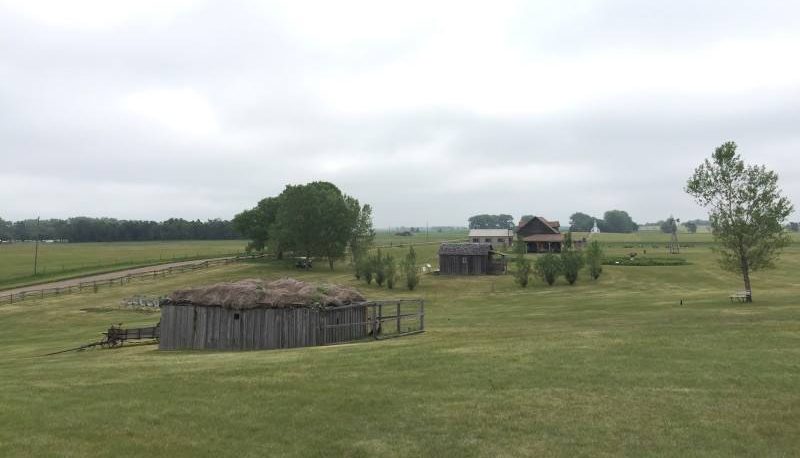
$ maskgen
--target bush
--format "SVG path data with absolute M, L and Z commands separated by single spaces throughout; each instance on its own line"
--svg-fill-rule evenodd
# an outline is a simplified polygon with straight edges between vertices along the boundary
M 557 278 L 561 273 L 563 269 L 561 258 L 551 253 L 538 257 L 535 264 L 535 271 L 538 276 L 549 285 L 552 286 Z
M 595 280 L 599 277 L 602 272 L 603 251 L 598 241 L 594 239 L 588 246 L 586 253 L 586 260 L 588 265 L 590 276 Z
M 377 285 L 382 287 L 386 279 L 386 267 L 384 259 L 381 252 L 381 249 L 379 248 L 376 255 L 372 258 L 372 262 L 373 270 L 375 274 L 375 281 Z
M 570 285 L 574 284 L 578 277 L 578 273 L 584 264 L 584 258 L 581 252 L 570 250 L 566 250 L 561 253 L 562 270 L 566 280 Z
M 667 257 L 658 257 L 638 256 L 634 257 L 624 256 L 616 256 L 614 257 L 604 258 L 602 263 L 606 265 L 637 266 L 675 266 L 686 265 L 688 264 L 687 260 L 683 258 Z
M 515 259 L 514 260 L 515 267 L 514 276 L 514 280 L 519 286 L 524 288 L 528 285 L 532 267 L 530 260 L 525 258 L 526 246 L 524 242 L 519 237 L 514 244 Z
M 384 260 L 386 280 L 387 286 L 389 289 L 393 289 L 394 287 L 397 275 L 397 268 L 396 263 L 393 256 L 387 254 Z
M 409 246 L 409 251 L 402 264 L 402 269 L 406 278 L 406 285 L 409 290 L 414 290 L 419 283 L 419 274 L 416 262 L 416 255 L 413 246 Z

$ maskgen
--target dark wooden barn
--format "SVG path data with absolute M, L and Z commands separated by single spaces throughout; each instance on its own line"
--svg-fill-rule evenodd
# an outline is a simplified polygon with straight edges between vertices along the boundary
M 564 237 L 560 230 L 558 221 L 550 221 L 538 216 L 518 225 L 517 236 L 521 238 L 526 244 L 527 252 L 531 253 L 548 252 L 560 252 L 562 247 Z
M 477 275 L 498 274 L 505 273 L 506 263 L 503 255 L 494 252 L 492 245 L 487 243 L 442 243 L 438 251 L 440 274 L 446 275 Z
M 356 340 L 366 337 L 369 331 L 368 306 L 360 304 L 363 299 L 354 289 L 325 285 L 312 285 L 289 278 L 269 283 L 251 280 L 174 292 L 161 306 L 161 331 L 159 348 L 163 350 L 190 349 L 243 350 L 287 348 L 321 345 Z

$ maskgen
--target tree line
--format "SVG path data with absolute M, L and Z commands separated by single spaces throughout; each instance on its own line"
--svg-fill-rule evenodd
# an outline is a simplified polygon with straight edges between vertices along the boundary
M 596 221 L 598 228 L 601 232 L 620 233 L 629 233 L 638 231 L 639 226 L 626 211 L 620 210 L 609 210 L 604 213 L 603 218 L 597 218 L 581 212 L 577 212 L 571 215 L 570 220 L 570 231 L 583 232 L 587 232 L 591 230 Z
M 141 220 L 121 220 L 110 218 L 75 217 L 66 219 L 29 219 L 13 222 L 0 219 L 0 240 L 13 241 L 36 240 L 55 240 L 73 242 L 159 241 L 164 240 L 210 240 L 237 239 L 241 237 L 235 228 L 233 222 L 219 219 L 212 219 L 207 221 L 172 218 L 161 222 Z
M 626 211 L 620 210 L 609 210 L 604 213 L 603 218 L 597 218 L 581 212 L 573 213 L 570 219 L 570 231 L 587 232 L 591 230 L 596 220 L 600 232 L 625 233 L 630 233 L 638 230 L 639 226 Z M 508 214 L 481 214 L 470 217 L 468 221 L 470 229 L 512 229 L 516 227 L 513 216 Z M 520 223 L 523 224 L 534 218 L 534 215 L 523 215 L 520 219 Z

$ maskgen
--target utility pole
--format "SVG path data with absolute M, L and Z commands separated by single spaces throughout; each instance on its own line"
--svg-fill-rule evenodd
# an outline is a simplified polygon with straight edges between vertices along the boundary
M 426 222 L 426 243 L 429 239 L 429 225 L 427 219 Z
M 40 234 L 40 217 L 37 216 L 37 224 L 36 233 L 35 250 L 34 267 L 34 271 L 33 275 L 36 276 L 37 274 L 38 254 L 38 250 Z

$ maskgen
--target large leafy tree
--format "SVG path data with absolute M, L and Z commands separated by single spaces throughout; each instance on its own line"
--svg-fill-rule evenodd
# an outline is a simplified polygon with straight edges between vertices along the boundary
M 605 232 L 628 233 L 638 230 L 638 226 L 626 211 L 618 210 L 610 210 L 605 212 L 603 220 L 605 224 L 605 228 L 600 228 Z
M 587 214 L 580 212 L 576 212 L 570 216 L 570 231 L 579 232 L 589 232 L 594 224 L 594 218 Z
M 277 237 L 284 246 L 308 257 L 319 256 L 327 259 L 332 271 L 335 261 L 344 257 L 346 249 L 359 215 L 355 211 L 358 207 L 357 201 L 349 199 L 334 185 L 328 182 L 314 182 L 303 185 L 288 185 L 280 196 L 280 201 L 275 222 L 273 226 Z
M 509 229 L 514 227 L 514 221 L 512 216 L 507 214 L 492 215 L 486 214 L 482 214 L 480 215 L 474 215 L 468 219 L 470 229 Z
M 239 233 L 251 240 L 247 249 L 254 249 L 260 251 L 264 249 L 268 242 L 273 242 L 274 247 L 279 255 L 279 258 L 282 251 L 279 247 L 276 237 L 270 237 L 275 229 L 274 225 L 277 217 L 278 210 L 280 206 L 280 197 L 268 197 L 259 201 L 256 207 L 242 212 L 236 215 L 233 220 L 234 226 Z
M 712 232 L 716 242 L 721 265 L 724 269 L 741 274 L 746 291 L 751 291 L 750 273 L 757 270 L 772 267 L 782 248 L 791 242 L 782 224 L 793 211 L 793 206 L 778 187 L 778 174 L 761 166 L 747 166 L 736 151 L 738 146 L 733 142 L 726 142 L 716 149 L 711 158 L 706 160 L 695 170 L 693 176 L 688 180 L 685 190 L 701 204 L 709 209 Z M 751 293 L 746 300 L 752 301 Z

